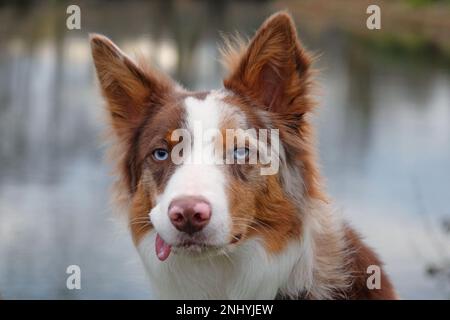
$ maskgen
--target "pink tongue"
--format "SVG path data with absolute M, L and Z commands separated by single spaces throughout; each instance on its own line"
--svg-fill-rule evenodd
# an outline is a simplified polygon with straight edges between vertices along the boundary
M 163 261 L 167 259 L 170 254 L 171 250 L 171 246 L 164 241 L 160 236 L 161 235 L 157 234 L 155 244 L 156 254 L 159 260 Z

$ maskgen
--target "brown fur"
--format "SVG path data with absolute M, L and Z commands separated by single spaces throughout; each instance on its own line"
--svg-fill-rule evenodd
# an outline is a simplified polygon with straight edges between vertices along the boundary
M 237 95 L 226 99 L 230 104 L 240 106 L 255 127 L 267 127 L 253 111 L 258 108 L 269 113 L 273 128 L 279 128 L 281 139 L 290 161 L 301 168 L 305 186 L 305 198 L 327 202 L 327 197 L 321 186 L 321 180 L 316 159 L 313 127 L 308 118 L 314 108 L 314 101 L 309 97 L 312 84 L 311 59 L 302 48 L 298 40 L 295 27 L 288 13 L 278 13 L 269 18 L 258 31 L 247 46 L 239 37 L 235 43 L 228 41 L 223 49 L 225 65 L 229 68 L 230 74 L 224 81 L 224 86 Z M 386 275 L 382 271 L 382 290 L 368 290 L 366 284 L 367 277 L 366 270 L 370 264 L 382 265 L 373 251 L 369 249 L 351 229 L 347 227 L 345 235 L 327 228 L 323 233 L 313 235 L 315 239 L 317 265 L 316 280 L 331 291 L 331 297 L 355 299 L 394 299 L 396 295 Z M 283 250 L 286 240 L 300 236 L 302 223 L 297 219 L 298 213 L 282 192 L 279 180 L 273 177 L 265 180 L 261 188 L 250 192 L 243 190 L 239 183 L 235 183 L 232 188 L 235 199 L 233 212 L 245 211 L 248 220 L 249 212 L 256 210 L 257 214 L 254 220 L 264 222 L 255 229 L 265 241 L 268 250 L 276 252 Z M 321 294 L 316 292 L 304 293 L 303 298 L 313 298 Z M 324 220 L 323 227 L 328 224 Z
M 174 169 L 170 162 L 155 166 L 149 154 L 154 148 L 163 146 L 166 140 L 164 135 L 175 129 L 182 127 L 183 109 L 178 106 L 187 93 L 175 89 L 175 85 L 171 80 L 142 62 L 136 64 L 108 39 L 99 35 L 92 35 L 91 40 L 92 52 L 99 81 L 109 112 L 112 131 L 109 135 L 114 143 L 111 156 L 116 164 L 119 175 L 115 188 L 118 200 L 126 207 L 130 206 L 129 223 L 133 239 L 137 243 L 152 227 L 148 218 L 148 213 L 152 206 L 154 200 L 155 192 L 163 189 Z M 202 93 L 197 93 L 197 98 L 205 95 Z
M 240 40 L 226 43 L 227 47 L 223 48 L 224 60 L 230 74 L 224 81 L 224 86 L 236 94 L 225 99 L 227 103 L 241 108 L 252 127 L 257 129 L 270 127 L 279 129 L 281 140 L 291 161 L 302 168 L 306 196 L 313 198 L 326 199 L 320 187 L 320 178 L 316 165 L 312 128 L 305 115 L 313 110 L 314 104 L 309 95 L 309 88 L 311 84 L 311 60 L 300 46 L 291 18 L 286 13 L 280 13 L 268 19 L 247 46 Z M 257 231 L 263 234 L 267 246 L 279 252 L 290 238 L 299 236 L 301 230 L 298 212 L 286 198 L 279 179 L 272 177 L 253 184 L 252 195 L 242 198 L 241 194 L 247 194 L 236 182 L 230 190 L 237 190 L 235 197 L 239 199 L 238 205 L 246 207 L 246 219 L 253 219 Z M 258 109 L 267 114 L 272 123 L 268 124 L 257 112 Z M 239 211 L 232 200 L 233 215 Z M 281 225 L 296 227 L 296 233 Z M 248 217 L 257 208 L 256 217 Z
M 232 183 L 230 188 L 232 208 L 233 216 L 233 220 L 238 222 L 242 219 L 253 219 L 248 231 L 247 238 L 258 236 L 263 239 L 267 251 L 273 254 L 280 253 L 286 246 L 288 240 L 299 237 L 301 233 L 301 222 L 295 208 L 286 198 L 276 176 L 269 176 L 265 182 L 256 189 L 245 192 L 242 188 L 242 184 L 238 183 Z M 253 204 L 254 208 L 246 208 L 247 204 Z M 250 212 L 256 215 L 253 217 L 249 216 Z
M 164 147 L 170 151 L 175 142 L 170 140 L 171 131 L 184 126 L 182 101 L 189 95 L 202 100 L 208 93 L 202 92 L 192 93 L 181 89 L 165 76 L 141 63 L 136 64 L 124 54 L 109 40 L 101 36 L 92 36 L 91 41 L 94 60 L 100 84 L 108 107 L 115 144 L 114 159 L 118 165 L 119 179 L 116 187 L 122 195 L 121 200 L 129 209 L 129 223 L 134 243 L 138 244 L 144 235 L 152 229 L 148 215 L 154 204 L 156 195 L 162 192 L 176 167 L 171 161 L 155 162 L 152 156 L 152 149 Z M 239 39 L 234 45 L 229 42 L 225 52 L 224 60 L 229 69 L 229 75 L 224 81 L 224 87 L 234 94 L 224 98 L 225 102 L 238 108 L 245 116 L 248 128 L 277 128 L 280 132 L 280 137 L 288 164 L 299 169 L 304 185 L 301 196 L 305 204 L 328 202 L 322 186 L 316 159 L 313 129 L 309 119 L 315 105 L 311 97 L 312 78 L 311 58 L 301 46 L 292 20 L 286 12 L 269 17 L 247 46 Z M 373 251 L 366 246 L 352 229 L 333 225 L 331 215 L 313 211 L 307 207 L 301 207 L 286 194 L 280 175 L 262 176 L 257 173 L 260 167 L 244 164 L 225 167 L 229 183 L 227 192 L 233 224 L 231 242 L 236 243 L 256 236 L 263 239 L 266 250 L 273 255 L 282 252 L 290 240 L 300 240 L 308 228 L 312 228 L 311 236 L 315 250 L 314 273 L 315 287 L 306 292 L 300 292 L 294 297 L 290 293 L 289 298 L 315 298 L 320 297 L 362 299 L 395 299 L 395 293 L 387 276 L 382 272 L 382 290 L 367 290 L 367 266 L 380 263 Z M 240 124 L 232 117 L 224 121 L 222 129 L 239 128 Z
M 302 48 L 298 39 L 295 27 L 289 15 L 283 12 L 274 15 L 265 22 L 258 31 L 247 47 L 238 38 L 237 42 L 227 42 L 227 48 L 221 49 L 225 55 L 223 59 L 230 70 L 230 74 L 224 81 L 224 87 L 238 94 L 242 102 L 240 105 L 250 103 L 271 113 L 272 119 L 278 119 L 273 127 L 280 128 L 281 140 L 292 148 L 287 149 L 295 152 L 297 157 L 303 168 L 306 191 L 310 197 L 325 200 L 326 198 L 320 187 L 321 179 L 316 164 L 317 163 L 314 148 L 313 128 L 308 121 L 306 114 L 313 111 L 315 104 L 310 95 L 313 82 L 311 78 L 311 59 Z
M 257 236 L 263 239 L 266 249 L 273 254 L 282 251 L 289 240 L 300 235 L 301 231 L 301 223 L 297 210 L 284 194 L 281 184 L 277 175 L 271 176 L 263 176 L 259 174 L 260 165 L 238 164 L 229 165 L 228 179 L 229 183 L 228 194 L 233 224 L 233 236 L 238 237 L 242 240 Z M 223 100 L 228 104 L 239 107 L 241 111 L 245 114 L 245 118 L 248 123 L 246 128 L 259 129 L 267 128 L 267 123 L 255 112 L 255 108 L 250 107 L 236 96 L 228 96 Z M 223 130 L 222 134 L 225 138 L 225 129 L 237 129 L 242 127 L 232 119 L 227 119 L 222 124 Z M 226 142 L 224 138 L 224 147 Z
M 352 270 L 352 276 L 353 282 L 350 290 L 348 290 L 347 295 L 349 299 L 359 299 L 370 300 L 374 299 L 378 300 L 383 299 L 396 299 L 397 296 L 393 287 L 388 277 L 384 271 L 381 272 L 381 289 L 373 289 L 369 290 L 366 283 L 369 275 L 365 272 L 370 265 L 382 266 L 382 263 L 372 249 L 367 246 L 361 239 L 360 235 L 350 227 L 346 227 L 346 238 L 351 251 L 348 258 L 350 261 L 349 269 Z

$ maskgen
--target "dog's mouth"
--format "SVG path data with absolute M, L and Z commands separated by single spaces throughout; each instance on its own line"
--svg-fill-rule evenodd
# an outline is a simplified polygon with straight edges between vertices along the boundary
M 163 238 L 157 232 L 155 243 L 155 249 L 157 257 L 161 261 L 165 261 L 170 255 L 172 251 L 176 252 L 180 252 L 190 254 L 201 254 L 207 252 L 218 252 L 224 249 L 228 245 L 234 245 L 241 241 L 242 237 L 242 234 L 239 234 L 233 237 L 232 241 L 228 244 L 224 246 L 213 245 L 206 243 L 202 241 L 198 241 L 190 239 L 183 240 L 176 244 L 169 244 L 163 240 Z

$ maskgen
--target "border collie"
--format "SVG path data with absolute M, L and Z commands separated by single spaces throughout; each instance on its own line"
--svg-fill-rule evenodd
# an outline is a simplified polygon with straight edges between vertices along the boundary
M 116 187 L 118 201 L 125 206 L 132 236 L 158 297 L 165 299 L 396 299 L 396 294 L 376 255 L 353 229 L 335 213 L 329 199 L 325 193 L 318 168 L 311 117 L 315 107 L 311 94 L 313 88 L 311 58 L 298 40 L 295 26 L 288 12 L 279 12 L 268 18 L 248 43 L 241 40 L 227 41 L 222 51 L 228 74 L 223 81 L 223 88 L 205 92 L 188 91 L 166 76 L 141 61 L 135 62 L 104 36 L 91 34 L 91 48 L 99 82 L 109 115 L 114 160 L 118 177 Z M 371 285 L 371 276 L 378 277 L 377 283 Z

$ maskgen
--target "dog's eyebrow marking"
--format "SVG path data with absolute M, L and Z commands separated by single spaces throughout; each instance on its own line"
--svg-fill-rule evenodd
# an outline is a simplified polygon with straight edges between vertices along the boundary
M 208 95 L 211 94 L 211 91 L 198 91 L 194 92 L 191 92 L 183 94 L 182 95 L 182 99 L 187 99 L 185 98 L 191 97 L 195 98 L 199 100 L 205 100 Z

